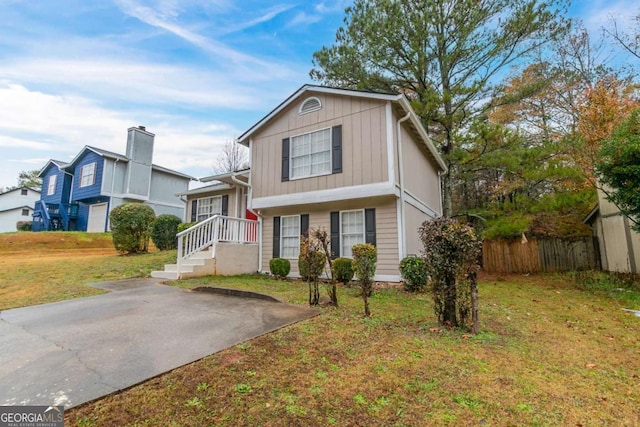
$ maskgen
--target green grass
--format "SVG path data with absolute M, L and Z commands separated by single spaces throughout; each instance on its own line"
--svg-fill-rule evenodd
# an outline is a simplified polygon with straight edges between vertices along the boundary
M 481 333 L 474 336 L 437 327 L 428 294 L 408 294 L 398 289 L 379 290 L 371 299 L 373 318 L 362 318 L 363 305 L 355 289 L 339 288 L 340 308 L 324 307 L 321 315 L 226 350 L 122 392 L 66 412 L 67 425 L 276 425 L 399 425 L 528 425 L 638 425 L 640 398 L 639 319 L 621 310 L 620 301 L 576 285 L 571 275 L 511 276 L 501 281 L 488 277 L 480 282 Z M 173 283 L 184 288 L 213 285 L 263 292 L 292 303 L 305 304 L 308 290 L 303 283 L 277 281 L 257 276 L 195 278 Z
M 378 289 L 370 301 L 373 317 L 364 319 L 362 302 L 355 289 L 339 288 L 340 308 L 321 307 L 321 315 L 236 346 L 177 369 L 129 389 L 65 412 L 65 425 L 90 426 L 214 425 L 218 426 L 257 425 L 286 426 L 364 425 L 541 426 L 631 426 L 640 425 L 640 336 L 640 319 L 621 308 L 640 309 L 640 290 L 634 278 L 589 272 L 559 275 L 484 277 L 480 280 L 480 333 L 475 336 L 438 327 L 428 294 L 408 294 L 397 288 Z M 85 283 L 145 275 L 175 258 L 174 251 L 127 257 L 116 255 L 104 236 L 31 233 L 43 246 L 41 250 L 12 234 L 0 236 L 0 309 L 62 300 L 101 292 Z M 181 287 L 217 286 L 262 292 L 293 304 L 306 304 L 309 288 L 298 281 L 278 281 L 262 276 L 209 277 L 172 282 Z
M 161 269 L 165 263 L 175 262 L 175 251 L 159 252 L 133 256 L 123 256 L 115 254 L 109 234 L 74 233 L 25 233 L 0 234 L 0 310 L 58 301 L 104 293 L 102 290 L 89 286 L 88 283 L 148 276 L 151 271 Z M 34 243 L 29 245 L 29 239 Z

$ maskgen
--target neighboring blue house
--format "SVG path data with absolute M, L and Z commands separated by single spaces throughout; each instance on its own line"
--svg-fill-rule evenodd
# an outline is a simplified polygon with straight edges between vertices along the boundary
M 156 214 L 171 214 L 184 218 L 185 202 L 178 194 L 186 192 L 190 181 L 196 178 L 156 165 L 152 163 L 154 136 L 143 127 L 128 128 L 126 156 L 86 145 L 71 162 L 67 163 L 51 159 L 42 169 L 39 176 L 43 178 L 41 198 L 36 204 L 33 216 L 32 231 L 55 230 L 73 230 L 93 232 L 103 232 L 109 230 L 109 214 L 115 207 L 128 202 L 140 202 L 151 206 Z

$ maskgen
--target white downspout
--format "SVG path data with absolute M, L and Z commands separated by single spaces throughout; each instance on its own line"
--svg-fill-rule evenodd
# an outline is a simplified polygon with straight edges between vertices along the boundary
M 247 202 L 247 210 L 258 217 L 258 251 L 259 249 L 258 258 L 258 267 L 257 271 L 260 272 L 262 271 L 262 264 L 263 260 L 262 251 L 263 247 L 262 230 L 262 224 L 263 219 L 261 214 L 253 210 L 251 206 L 252 198 L 252 187 L 250 184 L 240 180 L 236 178 L 236 173 L 231 174 L 231 180 L 235 183 L 244 187 L 248 189 Z
M 404 116 L 397 121 L 397 149 L 399 172 L 400 199 L 401 207 L 400 212 L 399 225 L 401 232 L 401 242 L 399 242 L 400 258 L 403 259 L 406 255 L 406 241 L 405 208 L 405 199 L 404 176 L 403 158 L 402 149 L 401 123 L 410 118 L 410 111 Z
M 112 171 L 112 179 L 109 203 L 108 205 L 108 209 L 109 211 L 107 215 L 107 230 L 111 229 L 110 228 L 110 213 L 113 208 L 113 197 L 115 185 L 115 180 L 116 170 L 117 164 L 119 160 L 117 157 L 114 161 Z

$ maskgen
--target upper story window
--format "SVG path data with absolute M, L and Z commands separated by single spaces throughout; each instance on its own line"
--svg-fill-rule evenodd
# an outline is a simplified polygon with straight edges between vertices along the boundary
M 352 257 L 352 247 L 357 244 L 365 243 L 365 225 L 364 210 L 352 210 L 350 211 L 340 211 L 340 241 L 342 245 L 341 250 L 341 256 L 346 257 Z
M 95 183 L 95 179 L 96 161 L 85 165 L 81 167 L 80 176 L 81 176 L 80 183 L 80 187 L 84 187 L 92 185 Z
M 222 195 L 213 197 L 198 199 L 197 206 L 197 216 L 196 218 L 198 222 L 202 221 L 212 216 L 222 214 Z
M 281 217 L 281 233 L 280 231 L 281 241 L 280 256 L 284 258 L 297 258 L 299 254 L 300 240 L 300 215 L 295 215 L 291 216 L 285 216 Z
M 291 179 L 328 174 L 332 173 L 331 162 L 331 128 L 321 130 L 305 134 L 291 138 L 291 171 L 290 175 Z
M 47 195 L 51 195 L 55 194 L 56 190 L 57 179 L 57 175 L 51 175 L 48 180 L 47 193 Z
M 301 104 L 299 108 L 299 114 L 304 114 L 319 110 L 323 107 L 320 100 L 316 97 L 311 97 L 306 99 L 301 103 Z
M 23 188 L 22 190 L 21 188 L 21 195 L 23 196 L 27 196 L 28 194 L 28 190 Z

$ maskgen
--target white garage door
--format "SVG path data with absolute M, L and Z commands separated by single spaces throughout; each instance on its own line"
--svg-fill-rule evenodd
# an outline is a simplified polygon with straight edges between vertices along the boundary
M 87 232 L 104 232 L 105 230 L 107 214 L 108 205 L 106 202 L 101 204 L 97 204 L 89 206 L 89 214 L 87 228 Z

